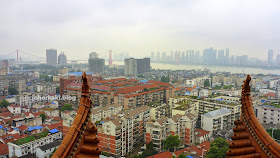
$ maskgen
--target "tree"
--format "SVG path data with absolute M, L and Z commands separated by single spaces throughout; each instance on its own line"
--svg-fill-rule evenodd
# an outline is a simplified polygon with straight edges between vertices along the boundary
M 174 135 L 170 135 L 165 141 L 164 144 L 165 142 L 165 148 L 170 150 L 173 151 L 174 151 L 174 150 L 177 146 L 178 148 L 180 144 L 180 140 L 178 135 L 172 136 Z
M 154 145 L 152 140 L 151 142 L 150 142 L 147 144 L 146 145 L 147 150 L 143 151 L 143 153 L 137 156 L 131 157 L 134 158 L 145 158 L 149 156 L 154 155 L 158 153 L 154 148 Z
M 273 132 L 273 138 L 279 140 L 280 140 L 280 129 L 274 129 Z M 270 128 L 266 130 L 268 131 L 266 132 L 268 132 L 271 137 L 272 135 L 272 129 Z
M 1 101 L 0 106 L 2 108 L 8 108 L 6 107 L 10 105 L 10 104 L 7 100 L 3 99 L 5 100 Z
M 12 87 L 9 87 L 8 90 L 9 95 L 15 95 L 16 93 L 16 89 Z
M 178 158 L 186 158 L 186 154 L 185 156 L 183 153 L 179 155 Z
M 215 140 L 215 141 L 211 143 L 211 147 L 208 153 L 207 152 L 207 157 L 210 158 L 225 158 L 226 156 L 226 152 L 228 151 L 229 147 L 229 146 L 228 142 L 224 139 L 220 137 L 216 139 Z
M 60 86 L 57 86 L 56 89 L 56 93 L 60 93 Z
M 210 87 L 210 84 L 209 79 L 206 79 L 204 83 L 204 87 Z
M 136 77 L 140 78 L 144 78 L 146 77 L 142 74 L 141 74 Z
M 71 105 L 66 103 L 67 104 L 63 104 L 65 105 L 61 108 L 62 113 L 63 112 L 66 110 L 72 110 L 73 109 Z
M 47 116 L 43 113 L 41 113 L 40 116 L 42 118 L 42 122 L 44 122 L 46 120 Z
M 169 83 L 170 80 L 169 77 L 163 76 L 161 78 L 161 82 Z

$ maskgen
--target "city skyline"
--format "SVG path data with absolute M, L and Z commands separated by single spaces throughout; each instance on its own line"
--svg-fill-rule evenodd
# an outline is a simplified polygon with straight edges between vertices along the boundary
M 25 2 L 4 2 L 1 6 L 1 15 L 2 23 L 0 27 L 0 42 L 3 44 L 0 49 L 0 55 L 5 55 L 17 49 L 26 51 L 32 54 L 43 54 L 47 48 L 54 48 L 62 52 L 67 52 L 68 59 L 74 59 L 80 56 L 87 56 L 89 52 L 95 51 L 101 53 L 111 50 L 114 52 L 129 52 L 131 56 L 138 58 L 139 57 L 149 56 L 151 51 L 165 51 L 191 49 L 200 50 L 201 53 L 204 48 L 212 47 L 223 49 L 230 48 L 232 54 L 241 55 L 246 54 L 252 57 L 264 56 L 267 57 L 267 49 L 273 49 L 275 55 L 280 53 L 278 44 L 280 39 L 278 32 L 279 25 L 278 21 L 280 12 L 278 9 L 277 1 L 272 1 L 268 2 L 264 1 L 225 1 L 227 2 L 216 1 L 206 2 L 202 1 L 188 2 L 180 1 L 175 4 L 170 1 L 147 2 L 147 1 L 130 2 L 118 1 L 120 2 L 103 1 L 83 2 L 67 1 L 67 6 L 65 5 L 66 1 L 59 1 L 41 2 L 32 0 Z

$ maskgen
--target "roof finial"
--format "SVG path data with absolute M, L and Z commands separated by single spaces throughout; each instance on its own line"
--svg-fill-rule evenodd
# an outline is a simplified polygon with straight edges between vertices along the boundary
M 86 76 L 86 72 L 83 72 L 82 77 L 83 82 L 82 85 L 82 93 L 89 93 L 89 88 L 88 81 Z
M 249 84 L 251 80 L 251 77 L 248 73 L 246 80 L 242 82 L 244 82 L 244 85 L 242 87 L 242 93 L 245 94 L 250 94 L 250 85 Z

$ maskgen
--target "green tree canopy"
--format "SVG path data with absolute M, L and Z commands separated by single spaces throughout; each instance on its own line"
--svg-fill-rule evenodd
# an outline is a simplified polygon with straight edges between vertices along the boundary
M 168 76 L 166 77 L 167 76 L 162 76 L 161 78 L 161 82 L 169 83 L 170 80 Z
M 210 87 L 210 84 L 209 79 L 206 79 L 204 83 L 204 87 Z
M 60 86 L 57 86 L 56 89 L 56 93 L 60 93 Z
M 178 157 L 179 158 L 186 158 L 186 154 L 185 156 L 182 152 Z
M 40 116 L 42 118 L 42 122 L 44 122 L 46 120 L 47 116 L 43 113 L 41 113 Z
M 10 104 L 7 100 L 3 99 L 5 100 L 1 101 L 0 106 L 2 108 L 8 108 L 6 107 L 10 105 Z
M 165 148 L 168 149 L 172 151 L 174 151 L 174 150 L 177 146 L 178 148 L 180 144 L 180 140 L 178 135 L 172 136 L 174 135 L 171 135 L 168 137 L 167 138 L 164 143 L 165 143 Z
M 8 90 L 9 95 L 15 95 L 17 93 L 15 88 L 11 87 L 9 87 Z
M 66 110 L 72 110 L 72 108 L 73 110 L 72 105 L 65 103 L 63 107 L 61 109 L 62 113 L 63 112 Z
M 279 140 L 280 140 L 280 129 L 274 129 L 273 132 L 273 138 Z M 272 135 L 272 129 L 270 128 L 266 130 L 268 131 L 266 132 L 268 132 L 271 137 Z
M 208 153 L 207 152 L 207 157 L 210 158 L 226 158 L 226 153 L 229 149 L 229 145 L 227 141 L 224 139 L 220 137 L 216 139 L 215 140 L 215 141 L 211 143 L 211 147 Z
M 154 145 L 152 140 L 151 142 L 150 142 L 147 144 L 146 145 L 147 150 L 143 151 L 143 153 L 142 154 L 133 156 L 132 158 L 145 158 L 149 156 L 154 155 L 158 153 L 154 148 Z

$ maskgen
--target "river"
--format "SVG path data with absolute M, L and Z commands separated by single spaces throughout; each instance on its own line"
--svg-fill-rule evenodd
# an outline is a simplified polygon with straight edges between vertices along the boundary
M 264 75 L 271 74 L 276 74 L 280 75 L 280 70 L 278 69 L 266 69 L 251 67 L 243 67 L 225 66 L 219 66 L 201 65 L 177 65 L 161 63 L 151 63 L 152 70 L 153 69 L 172 70 L 194 70 L 199 69 L 204 70 L 205 68 L 210 69 L 210 71 L 214 73 L 217 72 L 227 72 L 236 73 L 255 74 L 266 74 Z M 122 61 L 114 61 L 113 64 L 116 65 L 124 65 L 124 62 Z

